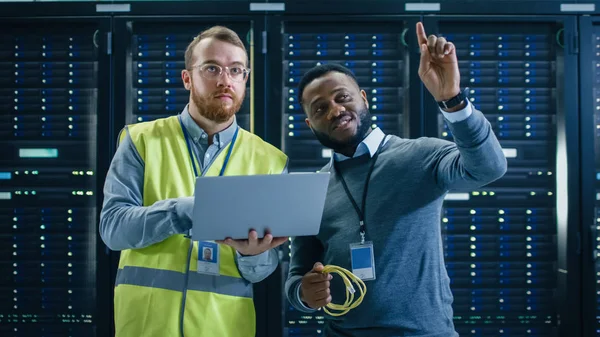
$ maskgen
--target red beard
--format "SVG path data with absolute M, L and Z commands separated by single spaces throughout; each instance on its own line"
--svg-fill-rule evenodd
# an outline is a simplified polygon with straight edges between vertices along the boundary
M 243 95 L 239 99 L 233 91 L 226 89 L 218 92 L 207 97 L 197 95 L 193 85 L 191 91 L 191 97 L 198 110 L 199 114 L 208 119 L 217 123 L 222 123 L 227 121 L 235 114 L 239 111 L 243 101 Z M 233 105 L 227 107 L 226 103 L 219 100 L 215 97 L 224 94 L 230 95 L 233 101 Z

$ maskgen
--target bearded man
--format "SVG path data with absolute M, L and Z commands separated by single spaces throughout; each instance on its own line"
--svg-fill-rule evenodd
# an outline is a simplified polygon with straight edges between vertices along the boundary
M 121 132 L 120 143 L 107 175 L 104 188 L 104 203 L 100 218 L 100 234 L 105 244 L 112 250 L 121 251 L 114 298 L 116 336 L 237 336 L 255 336 L 255 311 L 252 298 L 252 283 L 261 281 L 275 271 L 279 256 L 273 249 L 285 242 L 288 238 L 274 238 L 268 233 L 260 240 L 255 230 L 250 232 L 247 240 L 227 240 L 223 242 L 193 242 L 190 235 L 194 202 L 193 195 L 196 178 L 203 176 L 277 174 L 286 173 L 288 158 L 282 152 L 237 125 L 235 116 L 242 103 L 249 74 L 247 52 L 238 35 L 227 27 L 215 26 L 201 33 L 189 45 L 185 53 L 185 68 L 182 72 L 183 85 L 190 93 L 189 103 L 179 115 L 127 126 Z M 208 248 L 214 253 L 211 261 L 205 261 L 197 254 Z M 222 211 L 228 211 L 225 203 Z

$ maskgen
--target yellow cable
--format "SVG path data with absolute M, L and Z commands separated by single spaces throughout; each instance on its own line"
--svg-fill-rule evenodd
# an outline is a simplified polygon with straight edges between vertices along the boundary
M 341 316 L 360 305 L 367 291 L 366 286 L 362 280 L 349 271 L 341 267 L 330 265 L 326 265 L 321 273 L 334 273 L 340 275 L 346 287 L 346 301 L 342 305 L 331 302 L 329 303 L 323 308 L 326 313 L 332 316 Z M 352 284 L 353 281 L 356 284 L 360 293 L 360 295 L 353 304 L 354 294 L 356 291 Z M 332 310 L 341 311 L 337 313 L 331 312 L 328 308 Z

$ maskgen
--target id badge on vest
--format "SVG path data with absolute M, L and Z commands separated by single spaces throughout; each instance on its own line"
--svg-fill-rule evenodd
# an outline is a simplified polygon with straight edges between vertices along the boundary
M 197 272 L 199 273 L 211 275 L 220 275 L 219 266 L 220 266 L 219 255 L 219 246 L 217 243 L 208 241 L 200 241 L 198 244 L 198 253 Z
M 376 279 L 374 257 L 373 246 L 373 242 L 365 242 L 363 243 L 358 243 L 350 244 L 351 260 L 352 273 L 363 281 L 374 280 Z

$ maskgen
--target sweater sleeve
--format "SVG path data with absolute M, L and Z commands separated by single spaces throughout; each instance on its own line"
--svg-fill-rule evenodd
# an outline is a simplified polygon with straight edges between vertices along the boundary
M 106 179 L 104 187 L 104 201 L 100 216 L 99 231 L 102 239 L 108 248 L 117 251 L 128 249 L 144 248 L 164 240 L 172 235 L 186 233 L 192 226 L 193 197 L 183 197 L 158 201 L 152 205 L 143 207 L 143 199 L 144 163 L 131 139 L 126 128 L 126 133 L 113 158 Z
M 316 262 L 322 262 L 323 259 L 324 249 L 320 241 L 315 236 L 308 236 L 304 237 L 292 237 L 290 265 L 288 277 L 285 286 L 286 294 L 289 301 L 296 309 L 302 312 L 314 312 L 315 310 L 308 308 L 301 302 L 298 291 L 302 277 L 311 270 Z
M 435 179 L 439 187 L 446 190 L 477 188 L 490 183 L 502 177 L 507 169 L 507 162 L 502 149 L 492 129 L 490 124 L 481 112 L 473 108 L 472 114 L 464 120 L 447 124 L 454 137 L 454 143 L 438 139 L 431 143 L 434 145 L 430 152 L 427 160 L 432 170 Z

